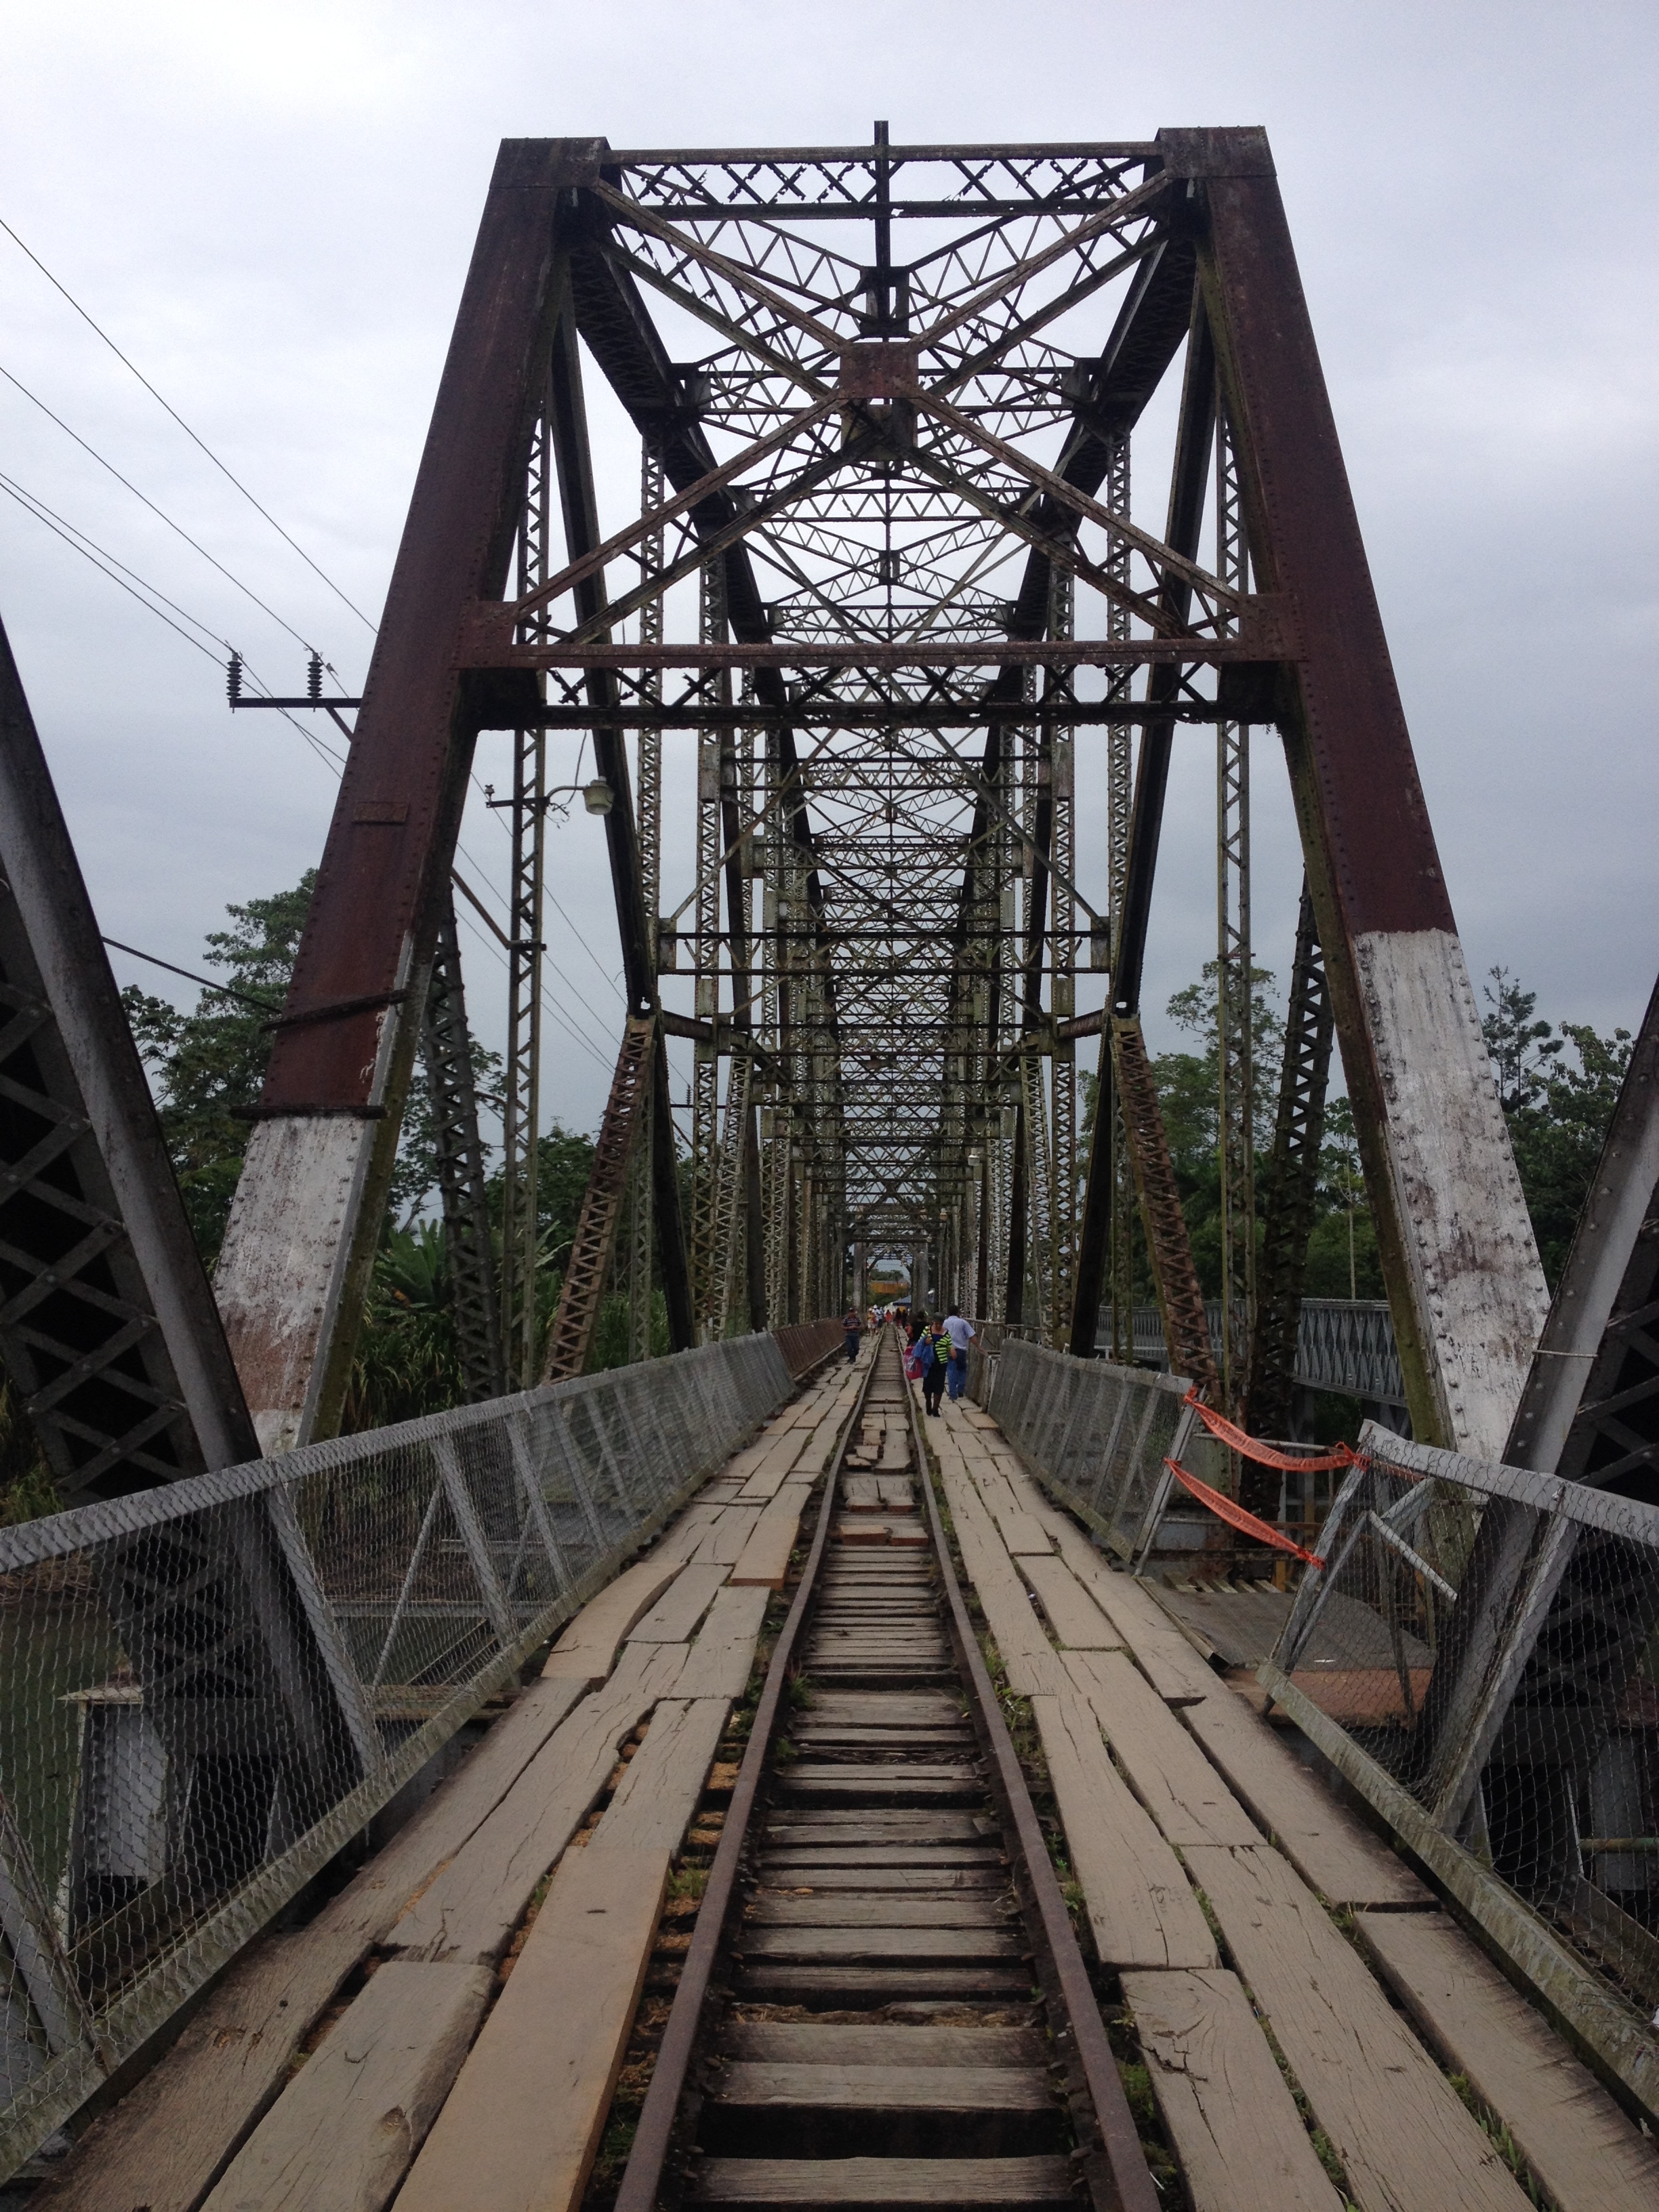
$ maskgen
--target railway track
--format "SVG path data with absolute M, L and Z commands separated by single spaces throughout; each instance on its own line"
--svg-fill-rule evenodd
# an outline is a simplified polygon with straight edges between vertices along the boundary
M 830 1469 L 803 1575 L 773 1656 L 618 2197 L 616 2212 L 706 2207 L 1074 2206 L 1097 2212 L 1149 2212 L 1157 2201 L 1074 1934 L 951 1567 L 893 1333 L 880 1336 L 841 1455 Z

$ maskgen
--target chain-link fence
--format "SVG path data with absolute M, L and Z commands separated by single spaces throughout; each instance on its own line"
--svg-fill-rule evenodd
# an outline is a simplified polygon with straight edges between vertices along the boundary
M 790 1373 L 775 1339 L 758 1334 L 422 1419 L 0 1530 L 0 2170 L 6 2174 L 345 1844 L 789 1391 Z
M 1005 1334 L 994 1350 L 970 1349 L 969 1392 L 996 1420 L 1040 1478 L 1123 1557 L 1133 1558 L 1157 1532 L 1160 1549 L 1199 1552 L 1209 1544 L 1216 1525 L 1199 1510 L 1192 1518 L 1153 1510 L 1160 1501 L 1165 1457 L 1181 1457 L 1206 1480 L 1225 1486 L 1225 1455 L 1215 1453 L 1183 1402 L 1190 1387 L 1184 1379 L 1100 1360 L 1083 1360 Z
M 1538 1917 L 1613 1999 L 1648 2021 L 1659 2002 L 1659 1509 L 1615 1495 L 1411 1443 L 1368 1423 L 1359 1464 L 1348 1474 L 1318 1536 L 1324 1568 L 1306 1571 L 1264 1682 L 1421 1853 L 1441 1837 Z

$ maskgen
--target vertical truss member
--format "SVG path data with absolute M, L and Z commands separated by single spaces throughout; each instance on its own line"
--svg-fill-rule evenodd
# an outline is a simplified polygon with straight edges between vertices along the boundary
M 695 1018 L 702 1033 L 694 1045 L 691 1091 L 690 1261 L 692 1297 L 699 1340 L 707 1342 L 714 1333 L 714 1317 L 723 1285 L 716 1283 L 717 1212 L 720 1176 L 717 1029 L 720 1000 L 721 799 L 722 756 L 730 738 L 718 727 L 701 730 L 696 740 L 696 887 L 694 913 Z M 723 644 L 727 635 L 723 563 L 706 562 L 699 572 L 699 635 L 702 643 Z M 730 678 L 716 672 L 712 679 L 722 705 L 730 703 Z
M 1133 1171 L 1119 1091 L 1112 1066 L 1110 1024 L 1103 1030 L 1099 1068 L 1102 1095 L 1096 1111 L 1107 1118 L 1109 1150 L 1103 1163 L 1104 1200 L 1110 1211 L 1108 1228 L 1113 1359 L 1121 1364 L 1133 1364 L 1134 1241 L 1135 1206 Z M 1109 731 L 1108 846 L 1109 915 L 1114 933 L 1122 914 L 1127 881 L 1133 795 L 1131 738 L 1127 724 L 1116 724 Z M 1115 441 L 1107 501 L 1113 513 L 1127 515 L 1131 503 L 1131 446 L 1127 433 Z M 1109 614 L 1109 635 L 1126 642 L 1130 634 L 1128 610 L 1115 604 Z M 1127 698 L 1133 676 L 1127 668 L 1112 672 L 1111 696 Z M 1115 571 L 1126 584 L 1130 578 L 1127 544 L 1114 550 Z M 1089 1320 L 1091 1350 L 1097 1325 L 1092 1315 Z M 1115 971 L 1115 955 L 1108 963 Z
M 1256 1300 L 1243 1424 L 1253 1436 L 1284 1438 L 1290 1435 L 1297 1348 L 1308 1244 L 1316 1198 L 1334 1020 L 1310 896 L 1304 880 L 1299 904 L 1273 1142 L 1264 1189 L 1262 1244 L 1256 1274 Z M 1258 1515 L 1277 1512 L 1279 1475 L 1247 1463 L 1240 1502 Z
M 422 1034 L 422 1055 L 431 1103 L 438 1174 L 442 1201 L 451 1297 L 466 1397 L 474 1402 L 501 1395 L 507 1388 L 495 1293 L 494 1254 L 470 1035 L 464 997 L 459 941 L 452 902 L 446 905 L 427 993 Z
M 654 1218 L 653 1202 L 653 1101 L 648 1095 L 642 1105 L 640 1129 L 629 1171 L 625 1276 L 629 1310 L 629 1357 L 631 1363 L 650 1358 L 653 1350 Z M 647 929 L 647 953 L 653 976 L 660 967 L 661 730 L 657 723 L 642 724 L 636 732 L 638 776 L 638 833 L 642 901 Z M 665 498 L 661 459 L 641 443 L 641 512 L 646 517 L 658 513 Z M 659 523 L 642 538 L 637 552 L 642 584 L 661 575 L 665 559 L 665 533 Z M 638 611 L 641 644 L 659 646 L 663 641 L 663 604 L 659 595 L 647 599 Z M 643 678 L 640 691 L 647 706 L 660 702 L 661 677 L 654 671 Z
M 513 732 L 507 1060 L 503 1116 L 501 1307 L 503 1380 L 513 1387 L 529 1387 L 541 1357 L 537 1327 L 537 1280 L 541 1255 L 538 1191 L 546 808 L 546 732 L 538 726 Z M 548 575 L 552 489 L 551 425 L 544 397 L 532 432 L 517 549 L 516 572 L 520 598 L 536 588 Z M 524 642 L 546 638 L 550 629 L 544 609 L 538 608 L 519 629 Z
M 1125 1133 L 1172 1371 L 1188 1376 L 1208 1396 L 1218 1395 L 1219 1384 L 1206 1312 L 1140 1024 L 1140 991 L 1158 847 L 1175 729 L 1172 719 L 1148 722 L 1143 732 L 1135 786 L 1121 916 L 1115 915 L 1115 950 L 1110 1005 L 1112 1057 Z M 1194 300 L 1165 535 L 1167 544 L 1190 559 L 1198 550 L 1216 413 L 1216 363 L 1208 318 L 1201 300 Z M 1183 628 L 1190 617 L 1191 588 L 1178 574 L 1166 570 L 1160 588 L 1160 611 Z M 1166 663 L 1150 671 L 1146 698 L 1158 705 L 1174 701 L 1180 671 Z
M 555 1382 L 581 1375 L 585 1369 L 599 1306 L 607 1285 L 641 1123 L 649 1108 L 656 1037 L 653 1017 L 629 1018 L 603 1118 L 558 1305 L 550 1332 L 543 1382 Z
M 1050 938 L 1050 1008 L 1054 1038 L 1049 1063 L 1052 1121 L 1049 1270 L 1044 1290 L 1044 1331 L 1047 1342 L 1058 1344 L 1069 1326 L 1074 1292 L 1077 1217 L 1076 1043 L 1060 1030 L 1075 1015 L 1076 927 L 1073 736 L 1068 725 L 1054 724 L 1048 739 L 1050 781 L 1053 911 Z M 1074 579 L 1059 574 L 1053 579 L 1050 635 L 1066 640 L 1074 635 Z M 1075 694 L 1072 673 L 1048 672 L 1046 688 L 1064 701 Z
M 630 1020 L 653 1017 L 653 1102 L 647 1122 L 652 1149 L 652 1206 L 671 1349 L 689 1349 L 696 1337 L 668 1083 L 668 1067 L 660 1024 L 656 1023 L 656 918 L 645 905 L 639 845 L 616 675 L 597 668 L 586 678 L 587 704 L 602 716 L 592 727 L 596 765 L 611 796 L 604 817 Z M 575 306 L 562 268 L 550 336 L 550 427 L 568 554 L 575 559 L 595 554 L 601 542 L 596 489 L 586 421 Z M 595 637 L 609 641 L 604 569 L 592 565 L 573 594 L 578 618 Z
M 1218 972 L 1218 1121 L 1221 1231 L 1221 1390 L 1223 1404 L 1235 1418 L 1243 1409 L 1255 1293 L 1255 1077 L 1250 890 L 1249 728 L 1246 724 L 1224 720 L 1217 726 Z M 1218 574 L 1242 592 L 1249 588 L 1249 565 L 1232 442 L 1224 408 L 1216 424 L 1215 521 Z

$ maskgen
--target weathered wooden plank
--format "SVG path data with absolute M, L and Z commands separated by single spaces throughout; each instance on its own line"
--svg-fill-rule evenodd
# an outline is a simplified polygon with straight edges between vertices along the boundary
M 1492 2142 L 1313 1895 L 1281 1855 L 1265 1844 L 1243 1850 L 1199 1846 L 1186 1854 L 1189 1871 L 1208 1900 L 1237 1969 L 1346 2173 L 1350 2194 L 1369 2212 L 1522 2212 L 1526 2200 Z
M 740 1928 L 734 1948 L 745 1960 L 793 1960 L 809 1964 L 882 1964 L 910 1960 L 924 1965 L 986 1960 L 1013 1961 L 1024 1956 L 1024 1936 L 1001 1929 L 891 1927 L 858 1928 L 757 1926 L 746 1920 Z
M 581 1678 L 532 1684 L 413 1819 L 300 1934 L 268 1936 L 235 1961 L 160 2062 L 80 2140 L 72 2155 L 33 2200 L 62 2212 L 110 2212 L 111 2206 L 149 2205 L 155 2212 L 185 2212 L 200 2199 L 282 2086 L 304 2038 L 367 1951 L 384 1938 L 405 1907 L 492 1812 L 588 1687 Z
M 756 1897 L 745 1917 L 748 1926 L 941 1926 L 1005 1928 L 1010 1924 L 1010 1909 L 1005 1899 L 994 1893 L 976 1894 L 878 1894 L 863 1896 L 835 1892 L 804 1896 L 763 1891 Z
M 726 1578 L 727 1570 L 720 1565 L 687 1565 L 629 1633 L 629 1644 L 682 1644 L 689 1641 Z
M 1365 1912 L 1357 1920 L 1361 1938 L 1405 2010 L 1449 2069 L 1466 2077 L 1480 2100 L 1502 2119 L 1559 2212 L 1654 2212 L 1659 2206 L 1659 2147 L 1638 2130 L 1486 1956 L 1447 1916 L 1438 1913 Z
M 741 1696 L 748 1682 L 770 1591 L 763 1586 L 735 1588 L 728 1584 L 721 1589 L 688 1655 L 675 1689 L 685 1698 L 718 1697 L 732 1699 Z
M 1047 1553 L 1019 1559 L 1019 1571 L 1037 1596 L 1060 1647 L 1081 1650 L 1122 1649 L 1122 1638 L 1065 1563 L 1050 1550 Z
M 1197 2212 L 1341 2212 L 1341 2200 L 1317 2159 L 1288 2088 L 1237 1976 L 1220 1969 L 1193 1972 L 1126 1973 L 1122 1994 L 1133 2014 L 1157 2101 Z
M 939 1808 L 910 1811 L 895 1808 L 849 1811 L 815 1808 L 809 1811 L 768 1810 L 766 1827 L 792 1832 L 799 1826 L 851 1828 L 917 1835 L 925 1831 L 933 1835 L 979 1840 L 992 1824 L 987 1815 Z
M 1051 1505 L 1040 1516 L 1066 1564 L 1119 1632 L 1120 1642 L 1129 1650 L 1161 1697 L 1171 1702 L 1184 1702 L 1218 1692 L 1220 1680 L 1144 1585 L 1126 1572 L 1113 1570 L 1078 1525 Z
M 761 1509 L 757 1506 L 733 1505 L 723 1510 L 718 1522 L 708 1533 L 692 1557 L 695 1563 L 717 1565 L 728 1567 L 735 1564 L 755 1527 Z
M 1054 1547 L 1048 1533 L 1033 1515 L 1009 1507 L 992 1510 L 992 1515 L 1008 1553 L 1016 1558 L 1030 1555 L 1053 1555 Z
M 667 1875 L 666 1852 L 606 1846 L 595 1842 L 562 1862 L 514 1970 L 398 2198 L 398 2212 L 566 2212 L 579 2203 L 595 2154 L 651 1954 Z
M 513 1790 L 390 1931 L 388 1946 L 410 1956 L 469 1961 L 493 1960 L 503 1949 L 536 1887 L 594 1804 L 612 1770 L 621 1741 L 677 1683 L 685 1656 L 682 1647 L 641 1645 L 626 1650 L 612 1679 L 580 1704 L 525 1771 Z
M 1180 1709 L 1182 1719 L 1252 1815 L 1315 1889 L 1334 1905 L 1427 1908 L 1433 1898 L 1407 1866 L 1324 1788 L 1241 1698 L 1218 1693 Z
M 1029 1596 L 985 1505 L 966 1476 L 946 1474 L 943 1480 L 963 1559 L 1013 1689 L 1021 1695 L 1055 1692 L 1066 1683 L 1062 1667 L 1035 1616 Z
M 1064 1662 L 1079 1692 L 1088 1700 L 1137 1796 L 1145 1804 L 1168 1841 L 1180 1849 L 1200 1844 L 1250 1846 L 1264 1838 L 1175 1715 L 1121 1651 L 1077 1651 L 1066 1654 Z
M 816 1895 L 835 1892 L 938 1894 L 948 1887 L 962 1895 L 981 1895 L 1006 1888 L 1006 1869 L 999 1863 L 984 1863 L 964 1852 L 908 1852 L 884 1850 L 865 1854 L 842 1853 L 842 1863 L 836 1862 L 830 1852 L 766 1853 L 759 1863 L 765 1881 L 809 1887 Z
M 279 2092 L 304 2038 L 368 1946 L 360 1934 L 319 1931 L 313 1926 L 295 1935 L 270 1936 L 232 1967 L 159 2064 L 91 2130 L 30 2202 L 58 2212 L 121 2212 L 143 2205 L 153 2212 L 192 2212 L 249 2130 Z
M 784 2063 L 738 2059 L 725 2068 L 706 2108 L 714 2153 L 738 2149 L 750 2160 L 777 2154 L 788 2159 L 828 2159 L 854 2147 L 866 2157 L 1001 2157 L 1054 2150 L 1064 2141 L 1060 2106 L 1042 2066 L 935 2066 L 909 2074 L 890 2066 Z
M 758 1586 L 781 1591 L 786 1581 L 789 1559 L 798 1537 L 801 1515 L 811 1491 L 806 1480 L 786 1482 L 763 1512 L 738 1563 L 731 1571 L 730 1580 L 735 1587 Z
M 204 2212 L 382 2212 L 397 2191 L 457 2075 L 493 1987 L 489 1967 L 392 1960 L 381 1966 L 282 2094 L 208 2198 Z
M 860 1725 L 791 1723 L 788 1737 L 797 1751 L 805 1754 L 829 1750 L 896 1751 L 905 1755 L 939 1754 L 957 1751 L 969 1754 L 975 1747 L 971 1732 L 961 1727 L 901 1730 Z
M 722 2036 L 722 2049 L 732 2059 L 765 2063 L 886 2065 L 908 2072 L 958 2066 L 1042 2065 L 1048 2055 L 1042 2036 L 1032 2028 L 963 2027 L 929 2021 L 925 2027 L 878 2024 L 871 2026 L 741 2021 L 730 2023 Z
M 705 1488 L 662 1533 L 648 1556 L 659 1562 L 677 1561 L 682 1565 L 696 1555 L 712 1531 L 717 1527 L 725 1509 L 723 1504 L 710 1498 Z
M 780 1437 L 767 1451 L 745 1481 L 741 1495 L 743 1502 L 763 1504 L 772 1499 L 792 1474 L 799 1471 L 799 1463 L 811 1446 L 811 1431 L 801 1427 Z
M 994 1962 L 966 1966 L 927 1966 L 912 1961 L 886 1966 L 812 1964 L 761 1960 L 742 1966 L 739 1993 L 746 2001 L 829 2009 L 873 2010 L 887 2004 L 1024 2003 L 1036 1996 L 1030 1968 Z
M 615 1579 L 569 1623 L 558 1639 L 542 1672 L 550 1678 L 574 1675 L 594 1688 L 605 1681 L 616 1664 L 618 1650 L 635 1626 L 655 1603 L 680 1572 L 683 1562 L 659 1549 Z
M 758 2113 L 778 2107 L 859 2113 L 930 2112 L 965 2116 L 988 2112 L 1053 2112 L 1056 2100 L 1045 2070 L 1039 2065 L 1012 2066 L 936 2064 L 911 2074 L 879 2063 L 738 2061 L 724 2069 L 711 2101 L 720 2106 L 744 2108 Z
M 1098 1954 L 1109 1966 L 1204 1967 L 1218 1964 L 1213 1939 L 1175 1854 L 1113 1766 L 1091 1708 L 1079 1692 L 1070 1687 L 1063 1696 L 1039 1696 L 1032 1700 L 1073 1871 L 1082 1887 Z
M 1041 2154 L 1018 2158 L 766 2160 L 712 2158 L 702 2161 L 690 2194 L 693 2202 L 751 2205 L 827 2205 L 876 2208 L 911 2204 L 988 2208 L 1070 2203 L 1073 2197 L 1072 2166 L 1064 2155 Z
M 672 1856 L 678 1854 L 707 1779 L 731 1706 L 726 1697 L 664 1699 L 655 1707 L 643 1745 L 633 1758 L 596 1831 L 595 1841 L 625 1845 L 631 1850 L 664 1850 Z

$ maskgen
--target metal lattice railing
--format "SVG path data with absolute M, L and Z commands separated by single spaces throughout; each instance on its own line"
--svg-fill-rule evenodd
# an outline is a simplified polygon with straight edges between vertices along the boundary
M 1211 1455 L 1203 1437 L 1193 1436 L 1194 1417 L 1184 1401 L 1191 1385 L 1183 1379 L 1099 1360 L 1084 1360 L 1003 1333 L 996 1351 L 970 1350 L 969 1391 L 994 1417 L 1037 1475 L 1122 1556 L 1133 1557 L 1143 1543 L 1166 1456 L 1182 1456 L 1209 1475 Z M 1201 1548 L 1205 1528 L 1194 1543 L 1181 1539 L 1166 1519 L 1165 1540 L 1185 1549 Z
M 7 2174 L 325 1863 L 789 1392 L 790 1368 L 775 1337 L 758 1334 L 345 1438 L 0 1531 L 0 2176 Z
M 1405 1411 L 1404 1383 L 1388 1304 L 1384 1301 L 1308 1299 L 1301 1301 L 1294 1360 L 1294 1382 L 1311 1389 L 1339 1392 Z M 1133 1347 L 1137 1361 L 1159 1365 L 1168 1358 L 1160 1310 L 1154 1304 L 1142 1304 L 1133 1310 Z M 1212 1347 L 1219 1351 L 1222 1305 L 1213 1299 L 1206 1303 L 1206 1315 Z M 1103 1348 L 1109 1340 L 1103 1326 Z
M 1410 1443 L 1368 1423 L 1362 1461 L 1346 1477 L 1319 1536 L 1325 1568 L 1307 1570 L 1263 1684 L 1539 1984 L 1590 2045 L 1654 2109 L 1659 2061 L 1649 2022 L 1659 2004 L 1659 1508 L 1572 1483 Z

